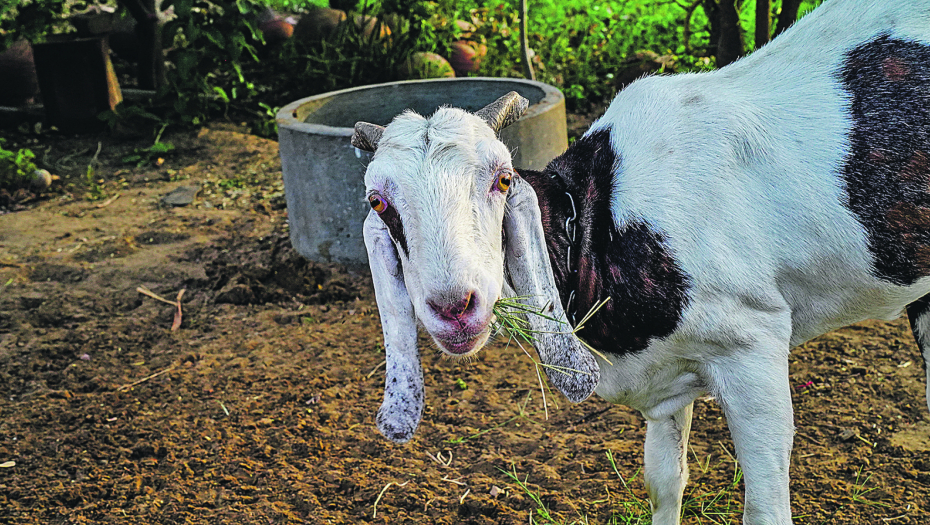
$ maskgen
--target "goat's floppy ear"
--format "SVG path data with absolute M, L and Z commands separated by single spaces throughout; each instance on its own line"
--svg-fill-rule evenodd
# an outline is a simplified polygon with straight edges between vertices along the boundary
M 364 151 L 373 152 L 376 150 L 385 128 L 382 126 L 365 122 L 357 122 L 354 128 L 354 133 L 351 138 L 351 144 L 355 147 Z
M 386 357 L 386 376 L 383 402 L 377 414 L 376 423 L 379 430 L 385 437 L 397 443 L 405 443 L 412 438 L 420 422 L 424 406 L 424 382 L 417 344 L 417 328 L 414 310 L 406 289 L 396 249 L 386 226 L 375 212 L 371 210 L 364 224 L 364 235 L 384 337 Z
M 599 366 L 594 357 L 571 331 L 566 319 L 549 260 L 537 197 L 532 187 L 520 177 L 514 177 L 507 199 L 507 208 L 503 223 L 506 239 L 505 264 L 517 296 L 531 308 L 544 312 L 546 316 L 527 314 L 527 320 L 535 339 L 534 344 L 551 383 L 572 402 L 581 402 L 593 393 L 600 379 Z
M 497 133 L 519 119 L 527 109 L 529 105 L 529 101 L 514 91 L 512 91 L 476 112 L 476 115 L 480 117 Z

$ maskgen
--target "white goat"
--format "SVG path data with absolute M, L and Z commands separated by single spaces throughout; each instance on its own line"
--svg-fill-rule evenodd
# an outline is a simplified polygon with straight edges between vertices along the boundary
M 686 452 L 694 399 L 710 393 L 724 409 L 746 484 L 744 524 L 790 524 L 789 469 L 793 432 L 788 356 L 790 348 L 835 328 L 869 318 L 894 319 L 906 308 L 925 360 L 930 358 L 930 59 L 930 1 L 829 0 L 771 44 L 716 72 L 644 78 L 624 89 L 582 139 L 540 173 L 514 172 L 508 151 L 494 134 L 521 114 L 527 103 L 514 93 L 475 114 L 445 107 L 427 119 L 408 111 L 383 128 L 360 122 L 352 143 L 376 153 L 365 174 L 372 210 L 364 227 L 389 359 L 385 398 L 377 425 L 390 440 L 410 440 L 422 413 L 423 384 L 416 344 L 417 319 L 449 355 L 475 353 L 488 339 L 494 303 L 508 292 L 530 297 L 536 306 L 550 305 L 554 318 L 581 313 L 608 296 L 612 298 L 580 335 L 611 359 L 595 359 L 570 335 L 548 334 L 537 346 L 542 360 L 569 372 L 548 371 L 551 381 L 575 402 L 595 390 L 602 398 L 634 407 L 646 417 L 645 476 L 656 525 L 678 523 L 687 472 Z M 543 319 L 529 316 L 539 330 L 556 331 Z

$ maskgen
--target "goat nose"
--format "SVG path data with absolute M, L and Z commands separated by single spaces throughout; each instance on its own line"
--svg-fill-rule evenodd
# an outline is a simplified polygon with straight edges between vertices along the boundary
M 460 320 L 468 314 L 475 310 L 477 302 L 473 291 L 469 291 L 462 297 L 451 301 L 444 299 L 428 299 L 427 302 L 431 309 L 440 317 L 449 320 Z

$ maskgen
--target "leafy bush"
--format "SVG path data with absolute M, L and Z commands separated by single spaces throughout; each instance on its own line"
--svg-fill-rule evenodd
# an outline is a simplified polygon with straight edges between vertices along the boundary
M 171 0 L 163 6 L 173 6 L 176 17 L 165 24 L 162 38 L 168 51 L 166 58 L 171 66 L 166 72 L 167 83 L 157 96 L 171 104 L 166 117 L 171 121 L 197 125 L 209 115 L 226 109 L 232 101 L 247 98 L 255 94 L 255 84 L 245 76 L 243 68 L 249 62 L 258 62 L 254 45 L 260 38 L 251 15 L 263 8 L 262 3 L 257 0 Z
M 351 16 L 348 21 L 340 24 L 334 34 L 321 40 L 309 42 L 294 38 L 286 42 L 275 59 L 277 66 L 277 86 L 284 86 L 298 97 L 362 85 L 393 81 L 400 78 L 400 66 L 415 49 L 414 32 L 406 28 L 382 38 L 381 33 L 384 22 L 380 19 L 374 28 L 366 33 L 364 25 L 353 23 Z M 377 11 L 366 11 L 359 15 L 364 17 L 377 15 Z
M 1 0 L 0 5 L 0 50 L 6 49 L 14 41 L 20 39 L 26 39 L 33 42 L 40 41 L 49 33 L 64 27 L 63 18 L 66 8 L 66 0 L 23 0 L 19 1 Z
M 286 101 L 327 91 L 401 79 L 401 66 L 414 52 L 434 52 L 448 58 L 451 44 L 464 36 L 488 47 L 479 74 L 483 76 L 522 77 L 519 25 L 519 0 L 339 0 L 339 7 L 354 6 L 357 15 L 379 17 L 379 24 L 390 21 L 390 36 L 381 37 L 381 26 L 367 32 L 350 18 L 330 38 L 311 42 L 293 38 L 278 47 L 265 47 L 254 16 L 269 6 L 281 11 L 302 12 L 331 3 L 326 0 L 165 0 L 161 9 L 172 7 L 176 16 L 164 24 L 162 37 L 168 64 L 165 87 L 158 93 L 155 107 L 144 110 L 127 106 L 106 117 L 112 124 L 134 115 L 178 125 L 198 125 L 210 116 L 230 113 L 260 121 L 257 127 L 264 134 L 273 133 L 274 124 L 268 112 Z M 571 111 L 606 101 L 619 87 L 618 75 L 635 64 L 642 51 L 671 56 L 664 64 L 675 64 L 676 70 L 699 70 L 714 67 L 715 42 L 710 42 L 710 25 L 700 0 L 563 0 L 557 2 L 531 1 L 528 8 L 528 38 L 538 79 L 562 88 Z M 40 37 L 62 19 L 65 10 L 83 8 L 90 0 L 24 0 L 18 3 L 0 0 L 0 47 L 16 36 Z M 755 0 L 738 0 L 744 33 L 750 34 L 753 29 Z M 800 12 L 804 14 L 823 0 L 804 0 Z M 779 12 L 781 0 L 773 1 L 773 14 Z
M 0 138 L 0 189 L 12 191 L 30 186 L 34 180 L 37 167 L 34 162 L 35 156 L 31 150 L 27 149 L 19 149 L 15 151 L 8 150 L 3 147 L 4 140 Z

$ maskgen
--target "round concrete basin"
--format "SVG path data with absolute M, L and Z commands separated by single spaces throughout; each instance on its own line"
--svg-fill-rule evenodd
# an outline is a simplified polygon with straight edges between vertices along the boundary
M 386 125 L 397 115 L 409 108 L 426 117 L 444 105 L 475 111 L 511 91 L 516 91 L 529 100 L 531 105 L 522 119 L 502 131 L 501 139 L 513 152 L 514 167 L 539 170 L 567 148 L 567 139 L 564 97 L 556 88 L 539 82 L 517 79 L 489 78 L 454 78 L 448 79 L 396 82 L 336 91 L 298 100 L 282 108 L 277 115 L 278 132 L 292 245 L 304 256 L 318 262 L 335 262 L 353 266 L 367 266 L 367 256 L 361 227 L 370 207 L 365 197 L 364 172 L 371 155 L 351 146 L 350 139 L 357 120 Z

